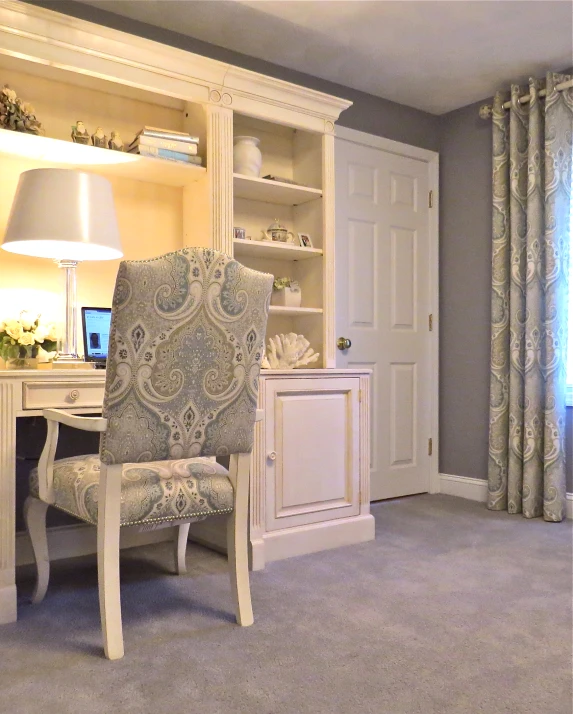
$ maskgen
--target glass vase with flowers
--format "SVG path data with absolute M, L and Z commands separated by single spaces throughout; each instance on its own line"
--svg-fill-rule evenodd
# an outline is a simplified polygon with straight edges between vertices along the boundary
M 57 342 L 57 329 L 55 323 L 41 324 L 40 315 L 34 317 L 24 310 L 18 319 L 10 319 L 0 322 L 0 355 L 5 361 L 6 369 L 17 369 L 36 368 L 38 361 L 48 362 L 56 356 Z

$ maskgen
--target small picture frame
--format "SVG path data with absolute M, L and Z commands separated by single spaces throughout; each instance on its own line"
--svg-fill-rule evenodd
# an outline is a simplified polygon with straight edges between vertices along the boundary
M 313 246 L 311 238 L 309 234 L 303 233 L 298 233 L 298 235 L 300 246 L 308 248 L 313 248 Z
M 234 227 L 234 239 L 238 239 L 245 240 L 246 238 L 246 232 L 245 228 L 238 227 Z

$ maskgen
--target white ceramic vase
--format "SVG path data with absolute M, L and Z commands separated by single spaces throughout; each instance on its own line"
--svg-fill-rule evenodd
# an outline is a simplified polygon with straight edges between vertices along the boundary
M 238 136 L 234 138 L 233 161 L 233 172 L 248 176 L 259 177 L 262 163 L 262 155 L 258 145 L 260 140 L 256 137 L 244 136 Z

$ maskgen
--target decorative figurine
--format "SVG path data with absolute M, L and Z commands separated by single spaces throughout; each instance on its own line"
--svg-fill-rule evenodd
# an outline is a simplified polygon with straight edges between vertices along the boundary
M 73 142 L 86 145 L 90 143 L 90 137 L 88 132 L 83 122 L 78 119 L 76 125 L 72 126 L 72 134 L 71 134 Z
M 111 130 L 111 137 L 108 143 L 108 148 L 113 150 L 120 151 L 124 151 L 124 144 L 118 131 Z
M 275 222 L 270 225 L 267 230 L 262 230 L 263 237 L 261 239 L 271 241 L 294 243 L 294 234 L 281 225 L 278 219 L 275 219 Z
M 262 361 L 262 368 L 267 369 L 292 369 L 304 366 L 317 361 L 320 355 L 309 347 L 309 341 L 302 335 L 298 335 L 295 333 L 288 333 L 287 335 L 281 334 L 270 338 L 268 346 Z
M 91 136 L 93 146 L 100 148 L 108 148 L 108 141 L 107 137 L 104 133 L 102 127 L 97 127 L 96 132 Z
M 43 131 L 41 123 L 36 119 L 34 107 L 29 103 L 18 98 L 16 92 L 5 85 L 0 92 L 0 128 L 26 133 L 39 134 Z

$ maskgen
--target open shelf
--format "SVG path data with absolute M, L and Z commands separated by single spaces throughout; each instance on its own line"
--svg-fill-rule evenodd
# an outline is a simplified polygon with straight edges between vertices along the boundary
M 169 186 L 182 187 L 200 180 L 206 173 L 206 168 L 157 158 L 99 148 L 41 136 L 0 129 L 0 157 L 26 159 L 45 163 L 51 167 L 78 169 L 109 176 L 115 176 Z
M 240 198 L 277 204 L 294 206 L 306 203 L 322 197 L 322 190 L 318 189 L 259 178 L 233 173 L 233 180 L 234 194 L 236 198 Z
M 283 260 L 304 260 L 323 255 L 322 249 L 308 248 L 285 243 L 269 241 L 258 241 L 234 239 L 234 256 L 237 258 L 245 257 L 258 258 L 269 258 Z
M 291 316 L 293 317 L 307 315 L 319 315 L 323 313 L 323 308 L 293 307 L 288 307 L 272 305 L 271 304 L 269 314 L 272 315 Z

